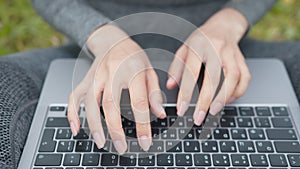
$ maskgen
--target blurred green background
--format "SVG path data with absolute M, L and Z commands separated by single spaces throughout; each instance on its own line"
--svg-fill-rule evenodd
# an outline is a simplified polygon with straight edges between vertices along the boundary
M 34 48 L 38 48 L 50 46 L 57 46 L 63 43 L 64 39 L 62 35 L 53 29 L 40 18 L 32 8 L 29 0 L 0 0 L 0 55 L 22 51 Z M 300 0 L 279 0 L 275 6 L 260 22 L 255 25 L 250 33 L 250 36 L 257 39 L 278 41 L 283 40 L 300 40 Z

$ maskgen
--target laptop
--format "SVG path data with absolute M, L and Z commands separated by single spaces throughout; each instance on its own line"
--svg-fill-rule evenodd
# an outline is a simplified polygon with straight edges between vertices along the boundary
M 183 117 L 177 117 L 176 112 L 176 106 L 177 90 L 168 91 L 164 86 L 168 76 L 163 70 L 167 71 L 172 59 L 158 58 L 152 62 L 158 73 L 162 90 L 165 98 L 164 106 L 168 115 L 166 119 L 154 119 L 151 123 L 152 128 L 153 142 L 148 152 L 144 152 L 139 146 L 136 139 L 134 122 L 128 118 L 133 113 L 127 103 L 128 99 L 126 92 L 122 96 L 121 106 L 122 122 L 128 143 L 128 150 L 123 156 L 116 153 L 108 135 L 106 143 L 102 149 L 98 149 L 94 143 L 86 121 L 84 105 L 82 105 L 79 114 L 81 122 L 81 130 L 77 136 L 73 137 L 70 130 L 66 114 L 68 105 L 68 95 L 88 70 L 91 62 L 87 60 L 61 59 L 53 61 L 49 69 L 26 143 L 19 165 L 19 169 L 60 169 L 64 168 L 81 169 L 140 169 L 144 168 L 153 169 L 187 169 L 242 168 L 300 168 L 300 146 L 299 142 L 300 116 L 299 105 L 283 62 L 275 59 L 248 59 L 247 63 L 252 75 L 252 80 L 246 94 L 234 102 L 228 105 L 216 116 L 208 115 L 203 125 L 194 127 L 192 114 L 188 113 Z M 193 109 L 194 104 L 191 104 L 189 111 Z

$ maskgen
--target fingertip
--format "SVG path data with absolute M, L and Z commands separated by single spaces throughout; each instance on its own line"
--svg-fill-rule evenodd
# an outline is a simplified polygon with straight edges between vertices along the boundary
M 71 131 L 74 137 L 75 136 L 78 134 L 77 129 L 74 122 L 72 121 L 71 120 L 70 125 Z
M 169 90 L 174 88 L 176 85 L 177 84 L 175 79 L 171 77 L 167 80 L 166 86 L 168 90 L 169 88 Z
M 214 116 L 221 111 L 224 106 L 224 105 L 219 102 L 215 102 L 211 104 L 210 109 L 210 114 Z

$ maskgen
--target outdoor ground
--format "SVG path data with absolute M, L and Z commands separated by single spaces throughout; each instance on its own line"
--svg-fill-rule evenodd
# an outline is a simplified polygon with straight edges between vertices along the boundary
M 0 55 L 4 55 L 10 53 L 17 52 L 34 48 L 38 48 L 50 46 L 59 46 L 63 41 L 63 36 L 54 30 L 39 17 L 32 8 L 29 0 L 0 0 Z M 279 0 L 275 6 L 259 23 L 255 25 L 249 35 L 254 38 L 266 40 L 300 40 L 300 0 Z

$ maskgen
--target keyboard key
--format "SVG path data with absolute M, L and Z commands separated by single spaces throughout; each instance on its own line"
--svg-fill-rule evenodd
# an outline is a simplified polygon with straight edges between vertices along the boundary
M 38 166 L 60 166 L 62 159 L 63 155 L 61 154 L 38 154 L 35 161 L 35 165 Z
M 89 139 L 89 132 L 90 134 L 89 129 L 85 129 L 81 128 L 78 133 L 74 138 L 75 139 Z
M 174 164 L 173 154 L 158 154 L 157 157 L 157 165 L 160 166 L 173 166 Z
M 185 119 L 186 127 L 190 128 L 193 127 L 200 127 L 201 125 L 200 126 L 196 126 L 194 123 L 194 121 L 193 117 L 187 116 Z
M 49 141 L 45 140 L 47 141 L 42 140 L 41 144 L 40 142 L 39 152 L 54 152 L 55 150 L 56 145 L 56 141 Z
M 50 108 L 50 112 L 51 111 L 64 112 L 65 111 L 65 107 L 63 106 L 51 106 Z
M 125 134 L 129 139 L 133 139 L 137 138 L 136 129 L 134 128 L 126 128 L 125 130 Z
M 169 126 L 176 127 L 184 127 L 184 118 L 182 117 L 169 117 Z
M 273 114 L 276 116 L 288 116 L 288 112 L 286 107 L 272 107 Z
M 239 112 L 241 116 L 254 116 L 254 112 L 252 107 L 239 107 Z
M 299 142 L 294 141 L 290 142 L 292 141 L 275 141 L 274 144 L 275 148 L 278 153 L 300 153 L 300 146 Z
M 152 144 L 149 150 L 149 152 L 158 153 L 159 152 L 163 152 L 165 150 L 164 147 L 164 142 L 162 141 L 152 141 Z
M 130 147 L 129 148 L 130 152 L 144 152 L 140 146 L 139 145 L 138 141 L 130 141 Z
M 228 129 L 215 129 L 214 132 L 214 139 L 229 139 L 229 133 Z
M 273 126 L 276 128 L 292 128 L 293 126 L 291 121 L 290 118 L 286 117 L 281 117 L 279 118 L 273 118 L 271 119 L 272 121 Z
M 96 152 L 109 152 L 110 148 L 110 141 L 106 141 L 103 148 L 99 149 L 98 148 L 96 144 L 94 142 L 94 147 L 93 151 Z
M 271 116 L 271 112 L 269 108 L 270 107 L 257 107 L 255 108 L 257 116 Z
M 55 129 L 44 129 L 44 132 L 42 138 L 43 141 L 53 141 L 54 133 L 55 133 Z
M 297 137 L 295 131 L 292 129 L 267 129 L 266 132 L 269 139 L 274 140 L 297 140 Z
M 161 138 L 164 139 L 177 139 L 177 134 L 176 129 L 172 128 L 168 128 L 170 129 L 161 129 L 162 133 L 161 134 Z
M 238 147 L 240 152 L 255 152 L 255 150 L 254 145 L 252 141 L 238 141 Z
M 192 166 L 193 162 L 192 164 L 192 155 L 190 154 L 176 154 L 175 156 L 176 166 Z
M 167 119 L 166 118 L 164 119 L 158 119 L 158 118 L 154 120 L 151 122 L 151 127 L 163 128 L 168 126 Z
M 130 119 L 129 120 L 127 116 L 124 117 L 123 115 L 121 119 L 122 121 L 122 126 L 125 127 L 135 127 L 135 122 Z
M 274 152 L 274 150 L 271 142 L 269 141 L 257 141 L 256 144 L 257 151 L 261 153 L 269 153 Z
M 232 138 L 235 139 L 247 139 L 247 137 L 248 139 L 247 134 L 245 129 L 232 129 L 231 132 Z
M 249 162 L 248 157 L 246 154 L 232 154 L 231 157 L 232 165 L 235 166 L 249 166 Z
M 82 167 L 67 167 L 64 169 L 85 169 Z
M 154 166 L 155 164 L 155 156 L 151 154 L 139 154 L 138 163 L 139 166 Z
M 194 139 L 194 130 L 192 129 L 179 129 L 178 134 L 179 132 L 179 139 Z
M 237 118 L 237 122 L 239 127 L 253 127 L 252 119 L 250 118 Z
M 270 163 L 272 167 L 288 167 L 288 165 L 285 155 L 281 154 L 272 154 L 268 155 Z
M 222 116 L 237 116 L 238 114 L 237 115 L 237 111 L 236 107 L 232 107 L 226 106 L 222 112 L 221 113 Z
M 226 154 L 213 154 L 212 156 L 213 160 L 213 164 L 216 166 L 230 166 L 229 156 Z
M 59 141 L 57 151 L 60 152 L 72 152 L 74 147 L 74 141 Z
M 211 158 L 209 154 L 194 154 L 194 160 L 195 166 L 211 166 Z
M 58 129 L 56 135 L 56 139 L 70 139 L 72 134 L 71 135 L 71 130 L 69 129 Z
M 265 117 L 266 118 L 254 118 L 254 120 L 256 127 L 263 128 L 267 128 L 271 127 L 271 125 L 269 119 Z
M 266 155 L 262 154 L 251 154 L 250 157 L 251 162 L 252 166 L 262 167 L 270 165 L 268 163 L 268 161 Z
M 220 141 L 219 144 L 221 152 L 237 152 L 236 145 L 234 141 Z
M 218 152 L 218 145 L 216 141 L 208 141 L 201 143 L 202 147 L 202 151 L 205 152 Z
M 195 131 L 197 141 L 198 140 L 203 140 L 212 139 L 212 131 L 209 129 L 200 129 L 196 128 Z
M 300 155 L 288 155 L 288 159 L 291 166 L 294 167 L 300 167 Z
M 136 164 L 136 159 L 137 161 L 136 156 L 135 154 L 127 154 L 124 156 L 120 156 L 120 166 L 135 166 Z
M 99 164 L 99 160 L 100 156 L 99 154 L 84 154 L 83 156 L 82 165 L 85 166 L 97 166 Z
M 160 133 L 161 135 L 159 128 L 151 128 L 152 133 L 151 131 L 152 137 L 154 139 L 160 139 Z
M 46 127 L 69 127 L 69 123 L 67 117 L 48 117 L 46 124 Z
M 214 128 L 218 127 L 220 123 L 220 119 L 215 116 L 211 116 L 210 113 L 206 118 L 203 125 L 203 128 Z
M 91 150 L 92 145 L 92 141 L 77 141 L 75 151 L 78 152 L 90 152 Z
M 220 121 L 221 127 L 236 127 L 235 119 L 231 117 L 222 117 Z
M 182 152 L 182 146 L 181 141 L 166 141 L 166 151 L 169 152 Z
M 250 139 L 255 140 L 264 140 L 265 139 L 265 135 L 263 130 L 261 129 L 249 129 L 248 132 Z
M 101 159 L 101 165 L 104 166 L 116 166 L 118 163 L 118 156 L 114 154 L 102 154 Z
M 183 143 L 184 147 L 184 151 L 187 152 L 199 152 L 200 150 L 200 146 L 199 141 L 184 141 Z
M 78 166 L 80 164 L 81 154 L 65 154 L 63 165 L 66 166 Z

